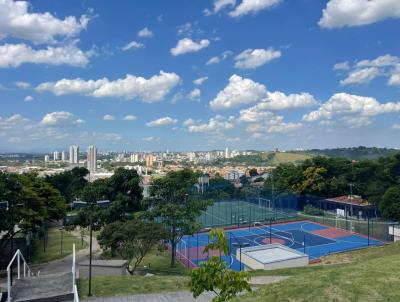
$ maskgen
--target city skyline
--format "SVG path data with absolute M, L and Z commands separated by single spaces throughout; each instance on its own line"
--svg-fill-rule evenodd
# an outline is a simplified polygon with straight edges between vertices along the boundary
M 74 143 L 84 148 L 92 144 L 103 150 L 137 150 L 156 151 L 169 149 L 176 151 L 230 149 L 244 150 L 303 149 L 366 146 L 398 148 L 400 131 L 400 46 L 397 41 L 400 5 L 399 1 L 355 1 L 352 7 L 345 9 L 345 0 L 314 1 L 261 0 L 258 5 L 248 5 L 243 1 L 220 1 L 123 2 L 116 6 L 109 2 L 55 1 L 35 2 L 0 0 L 0 26 L 0 97 L 2 105 L 0 116 L 0 152 L 42 152 L 65 151 Z M 17 25 L 21 17 L 30 21 L 29 25 Z M 49 18 L 43 27 L 42 18 L 46 14 Z M 361 16 L 360 11 L 369 12 Z

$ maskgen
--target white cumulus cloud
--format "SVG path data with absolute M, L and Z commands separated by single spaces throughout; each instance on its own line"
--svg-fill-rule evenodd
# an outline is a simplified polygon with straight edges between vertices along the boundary
M 208 80 L 208 78 L 206 75 L 205 77 L 201 77 L 197 79 L 196 78 L 193 82 L 194 84 L 199 86 L 203 84 L 204 82 Z
M 0 68 L 4 68 L 17 67 L 26 63 L 37 64 L 60 65 L 64 64 L 79 67 L 87 65 L 89 63 L 89 59 L 93 54 L 91 50 L 86 52 L 81 50 L 74 45 L 61 46 L 55 47 L 49 46 L 43 49 L 35 49 L 23 43 L 17 44 L 5 44 L 0 46 Z
M 221 132 L 221 131 L 233 129 L 235 125 L 233 116 L 226 118 L 220 115 L 216 115 L 215 117 L 209 119 L 209 121 L 205 123 L 199 123 L 195 124 L 193 120 L 190 119 L 190 123 L 186 123 L 188 126 L 187 130 L 190 132 L 200 133 L 215 132 Z
M 107 114 L 103 116 L 103 120 L 106 121 L 114 121 L 115 119 L 116 118 L 112 115 Z
M 303 116 L 303 120 L 309 122 L 330 119 L 336 116 L 342 116 L 349 115 L 365 117 L 370 117 L 382 114 L 396 112 L 400 112 L 400 102 L 394 102 L 380 103 L 375 98 L 355 95 L 344 93 L 335 94 L 317 110 L 311 112 Z
M 133 121 L 137 120 L 137 116 L 133 115 L 126 115 L 123 119 L 123 120 L 128 121 Z
M 132 41 L 128 43 L 121 49 L 124 51 L 126 51 L 132 49 L 137 49 L 144 48 L 144 44 L 134 41 Z
M 82 30 L 86 29 L 88 23 L 90 19 L 87 15 L 83 15 L 78 19 L 73 16 L 68 16 L 63 19 L 58 18 L 49 12 L 39 13 L 35 13 L 31 12 L 31 5 L 26 1 L 0 0 L 0 38 L 12 37 L 27 40 L 37 44 L 51 44 L 56 43 L 59 37 L 69 38 L 77 36 Z
M 329 0 L 326 6 L 323 10 L 323 14 L 318 24 L 322 27 L 327 28 L 337 28 L 357 26 L 370 24 L 390 18 L 400 18 L 400 1 L 396 0 Z
M 274 7 L 278 5 L 283 1 L 281 0 L 242 0 L 242 2 L 232 11 L 229 14 L 230 17 L 240 17 L 249 14 L 255 14 L 262 10 L 269 9 Z
M 213 109 L 221 109 L 232 108 L 237 107 L 243 104 L 257 103 L 263 99 L 266 95 L 267 91 L 265 86 L 250 79 L 243 78 L 235 74 L 230 77 L 228 85 L 221 91 L 217 95 L 210 103 L 210 107 Z
M 102 97 L 110 97 L 123 98 L 128 100 L 135 99 L 139 99 L 149 103 L 163 100 L 168 93 L 179 83 L 180 78 L 177 74 L 160 71 L 159 75 L 155 75 L 148 79 L 128 74 L 124 78 L 111 81 L 106 78 L 95 80 L 83 80 L 79 78 L 73 79 L 65 79 L 55 82 L 46 82 L 42 83 L 35 88 L 39 92 L 43 92 L 48 91 L 58 95 L 77 94 L 90 96 L 99 98 Z
M 198 42 L 196 42 L 189 38 L 186 38 L 179 40 L 176 46 L 170 50 L 171 54 L 174 56 L 183 55 L 181 54 L 197 52 L 204 48 L 208 47 L 210 43 L 210 41 L 206 39 L 203 39 Z
M 57 111 L 59 112 L 54 112 L 46 114 L 42 119 L 41 124 L 49 126 L 63 126 L 73 124 L 80 123 L 74 114 L 64 111 Z
M 146 27 L 145 27 L 138 32 L 138 36 L 142 38 L 150 38 L 154 36 L 154 33 Z
M 273 60 L 281 57 L 281 52 L 277 51 L 272 48 L 267 49 L 248 49 L 242 52 L 235 57 L 235 67 L 242 69 L 254 69 L 259 67 Z
M 170 117 L 163 117 L 149 122 L 147 123 L 146 124 L 147 127 L 153 127 L 164 126 L 176 124 L 179 121 L 176 119 L 174 119 Z

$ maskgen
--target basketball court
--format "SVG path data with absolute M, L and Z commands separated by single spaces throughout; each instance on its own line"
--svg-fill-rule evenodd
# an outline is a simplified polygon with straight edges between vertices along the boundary
M 369 246 L 377 246 L 385 244 L 378 240 L 363 235 L 313 222 L 309 221 L 297 221 L 295 222 L 288 222 L 269 225 L 258 225 L 227 230 L 225 232 L 230 248 L 230 255 L 220 255 L 229 267 L 235 270 L 240 270 L 244 267 L 236 258 L 236 250 L 247 247 L 264 245 L 272 243 L 279 243 L 303 253 L 309 256 L 310 262 L 316 261 L 321 257 L 330 254 L 365 248 Z M 204 248 L 209 242 L 208 231 L 190 236 L 184 236 L 179 244 L 177 248 L 178 258 L 188 267 L 197 267 L 199 263 L 206 260 L 211 256 L 215 255 L 219 256 L 218 252 L 203 253 Z

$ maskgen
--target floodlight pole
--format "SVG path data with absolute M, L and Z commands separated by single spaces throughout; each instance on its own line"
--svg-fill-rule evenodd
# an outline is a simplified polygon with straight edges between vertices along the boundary
M 88 293 L 88 297 L 91 297 L 92 295 L 92 228 L 92 214 L 91 212 L 90 219 L 90 223 L 89 227 L 90 235 L 90 239 L 89 256 L 89 284 Z

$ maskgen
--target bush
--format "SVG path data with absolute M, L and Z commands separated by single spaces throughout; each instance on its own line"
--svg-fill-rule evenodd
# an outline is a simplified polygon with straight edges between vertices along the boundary
M 308 215 L 317 216 L 323 216 L 324 213 L 323 210 L 318 208 L 311 205 L 305 205 L 303 210 L 304 214 Z

